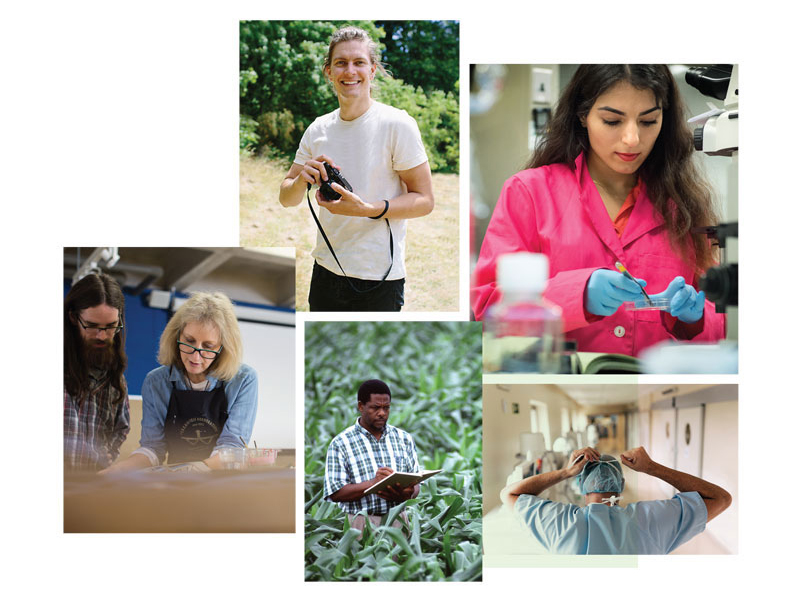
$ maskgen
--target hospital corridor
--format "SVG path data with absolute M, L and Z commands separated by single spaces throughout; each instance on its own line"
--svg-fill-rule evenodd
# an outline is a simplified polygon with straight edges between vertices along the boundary
M 485 566 L 527 566 L 536 564 L 536 556 L 563 553 L 547 549 L 527 527 L 522 518 L 501 501 L 501 490 L 531 476 L 568 470 L 572 453 L 583 448 L 591 448 L 604 457 L 619 460 L 622 453 L 641 446 L 653 462 L 717 485 L 729 493 L 732 500 L 730 507 L 705 525 L 705 509 L 701 526 L 693 536 L 668 552 L 672 554 L 735 554 L 738 550 L 738 386 L 730 384 L 490 384 L 484 383 L 484 534 Z M 637 472 L 625 465 L 621 467 L 624 483 L 619 506 L 643 506 L 658 500 L 672 500 L 679 490 L 658 477 Z M 559 481 L 538 494 L 539 499 L 584 507 L 579 475 Z M 656 522 L 656 527 L 669 528 L 670 522 Z M 548 534 L 542 521 L 537 532 Z

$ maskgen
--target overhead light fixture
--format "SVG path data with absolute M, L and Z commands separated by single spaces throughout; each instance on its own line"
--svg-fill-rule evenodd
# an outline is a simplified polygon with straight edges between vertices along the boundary
M 102 248 L 95 248 L 91 254 L 86 259 L 78 268 L 73 276 L 72 281 L 73 285 L 90 273 L 93 273 L 103 269 L 107 269 L 112 267 L 118 262 L 120 258 L 117 247 L 106 247 Z

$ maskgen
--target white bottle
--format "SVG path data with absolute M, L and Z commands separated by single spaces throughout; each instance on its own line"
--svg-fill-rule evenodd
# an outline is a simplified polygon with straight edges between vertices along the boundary
M 498 372 L 559 373 L 563 348 L 561 309 L 542 298 L 549 275 L 549 265 L 547 257 L 542 254 L 520 252 L 500 256 L 497 266 L 497 282 L 502 294 L 502 300 L 488 309 L 484 319 L 484 372 Z

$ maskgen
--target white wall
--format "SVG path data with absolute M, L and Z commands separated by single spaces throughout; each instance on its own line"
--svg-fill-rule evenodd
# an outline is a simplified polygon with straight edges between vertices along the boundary
M 554 385 L 485 385 L 483 397 L 484 461 L 483 476 L 484 514 L 500 505 L 499 493 L 505 485 L 508 476 L 519 461 L 515 456 L 519 451 L 519 434 L 530 431 L 530 400 L 540 401 L 547 404 L 546 415 L 549 423 L 550 439 L 545 440 L 548 448 L 552 446 L 553 440 L 565 433 L 562 429 L 561 411 L 564 407 L 570 412 L 580 412 L 579 406 Z M 519 406 L 519 414 L 511 413 L 514 402 Z
M 732 553 L 738 553 L 739 494 L 738 489 L 738 401 L 729 401 L 706 405 L 703 456 L 703 478 L 719 485 L 731 493 L 733 500 L 732 506 L 708 524 L 707 532 Z
M 738 553 L 739 494 L 738 487 L 738 400 L 714 400 L 710 392 L 697 391 L 692 394 L 691 406 L 677 408 L 659 409 L 643 412 L 642 417 L 646 423 L 649 417 L 650 432 L 643 439 L 643 444 L 653 459 L 667 466 L 696 475 L 727 490 L 733 496 L 733 503 L 728 509 L 708 524 L 706 532 L 679 549 L 683 553 Z M 639 499 L 662 499 L 671 497 L 676 491 L 669 485 L 652 477 L 639 476 Z M 684 434 L 685 422 L 693 421 L 692 430 L 702 434 L 701 440 L 694 434 L 690 445 L 685 445 Z M 666 438 L 665 431 L 666 423 L 670 423 L 670 437 Z
M 254 368 L 258 373 L 259 392 L 258 407 L 251 444 L 254 439 L 260 448 L 295 448 L 295 370 L 295 328 L 291 326 L 278 326 L 240 320 L 239 324 L 244 344 L 244 362 Z

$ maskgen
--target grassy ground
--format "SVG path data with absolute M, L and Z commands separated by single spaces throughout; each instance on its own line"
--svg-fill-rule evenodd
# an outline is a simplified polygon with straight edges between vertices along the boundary
M 459 180 L 457 175 L 433 174 L 433 181 L 436 204 L 434 212 L 427 216 L 409 220 L 406 243 L 406 278 L 404 311 L 458 311 L 458 222 Z M 295 247 L 297 251 L 297 269 L 296 298 L 298 311 L 308 311 L 307 298 L 313 261 L 310 254 L 315 244 L 317 229 L 305 203 L 290 209 L 283 208 L 278 201 L 279 186 L 290 166 L 290 162 L 259 157 L 241 156 L 240 161 L 240 246 L 272 246 Z

